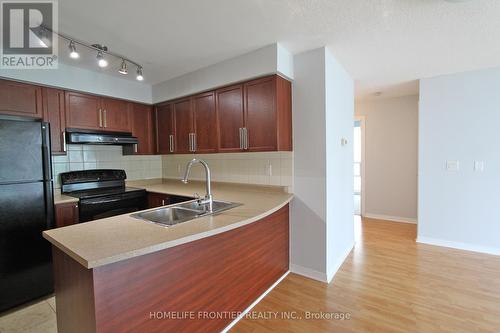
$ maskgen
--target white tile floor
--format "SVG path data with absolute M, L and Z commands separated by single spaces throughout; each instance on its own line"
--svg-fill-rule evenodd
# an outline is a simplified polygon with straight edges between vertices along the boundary
M 57 333 L 57 328 L 55 306 L 55 300 L 54 296 L 49 298 L 43 299 L 25 306 L 20 307 L 0 314 L 0 333 Z

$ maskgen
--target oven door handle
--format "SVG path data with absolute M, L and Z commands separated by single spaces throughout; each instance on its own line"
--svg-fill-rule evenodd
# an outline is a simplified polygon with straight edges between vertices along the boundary
M 89 199 L 85 199 L 80 201 L 80 204 L 85 205 L 93 205 L 110 203 L 122 201 L 123 200 L 121 197 L 118 197 L 114 198 L 110 198 L 102 199 L 104 198 Z

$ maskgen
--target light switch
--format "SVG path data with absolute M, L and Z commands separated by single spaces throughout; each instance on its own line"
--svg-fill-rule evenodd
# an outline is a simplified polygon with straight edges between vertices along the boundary
M 449 171 L 459 171 L 459 161 L 447 161 L 446 164 L 446 170 Z
M 484 162 L 482 161 L 474 161 L 474 171 L 479 172 L 483 172 L 484 170 Z

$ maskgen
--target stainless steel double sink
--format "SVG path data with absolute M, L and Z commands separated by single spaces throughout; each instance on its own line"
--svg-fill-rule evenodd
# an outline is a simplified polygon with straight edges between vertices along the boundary
M 213 200 L 212 212 L 209 211 L 208 204 L 204 204 L 197 200 L 193 200 L 167 207 L 163 207 L 143 212 L 131 214 L 130 216 L 136 218 L 151 222 L 165 226 L 170 226 L 195 219 L 199 217 L 216 214 L 221 212 L 241 205 L 242 204 L 215 200 Z

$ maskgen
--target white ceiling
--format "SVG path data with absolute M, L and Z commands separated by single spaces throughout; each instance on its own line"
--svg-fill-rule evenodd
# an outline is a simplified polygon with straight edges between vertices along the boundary
M 59 0 L 59 27 L 60 31 L 86 41 L 103 43 L 113 51 L 123 54 L 143 64 L 148 83 L 154 84 L 250 51 L 278 41 L 293 53 L 327 45 L 356 81 L 357 97 L 369 98 L 377 91 L 382 91 L 384 96 L 417 93 L 418 87 L 416 79 L 450 73 L 496 66 L 500 66 L 500 0 L 474 0 L 455 2 L 440 0 L 188 0 L 151 0 L 147 1 L 127 0 Z M 92 53 L 80 60 L 79 66 L 97 70 Z M 115 74 L 120 62 L 116 62 L 105 71 Z

